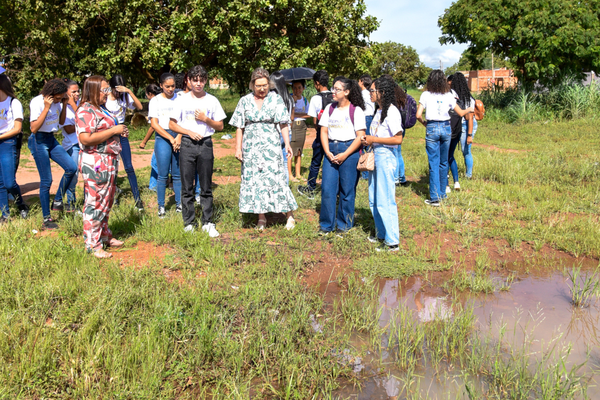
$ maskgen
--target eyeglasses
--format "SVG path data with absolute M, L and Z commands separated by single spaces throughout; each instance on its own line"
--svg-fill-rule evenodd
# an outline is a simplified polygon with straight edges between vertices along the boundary
M 102 88 L 100 91 L 105 94 L 108 94 L 113 90 L 109 87 L 105 88 Z
M 332 88 L 331 92 L 334 93 L 336 93 L 344 91 L 344 89 Z
M 374 93 L 379 91 L 375 89 L 370 89 L 369 92 Z

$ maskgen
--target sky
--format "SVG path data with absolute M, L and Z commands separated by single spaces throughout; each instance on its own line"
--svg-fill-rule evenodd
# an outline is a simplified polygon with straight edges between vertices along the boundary
M 442 46 L 439 42 L 441 31 L 437 24 L 438 19 L 451 4 L 453 0 L 428 0 L 424 1 L 392 0 L 365 0 L 367 7 L 367 13 L 377 18 L 381 24 L 378 30 L 371 34 L 370 40 L 378 42 L 392 41 L 413 47 L 419 55 L 422 62 L 429 67 L 440 68 L 440 59 L 444 70 L 458 61 L 462 52 L 467 48 L 467 44 L 459 44 Z

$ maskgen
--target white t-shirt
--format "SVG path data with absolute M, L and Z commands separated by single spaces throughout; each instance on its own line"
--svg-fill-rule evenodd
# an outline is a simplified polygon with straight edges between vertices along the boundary
M 21 102 L 17 99 L 9 96 L 6 100 L 0 103 L 0 134 L 3 134 L 13 129 L 14 127 L 14 121 L 17 119 L 23 119 L 23 110 Z
M 424 106 L 426 113 L 426 119 L 429 121 L 445 121 L 450 120 L 449 111 L 456 106 L 456 98 L 452 92 L 444 93 L 446 94 L 433 93 L 426 91 L 422 93 L 419 103 Z
M 398 132 L 402 132 L 402 117 L 397 107 L 392 104 L 389 107 L 386 118 L 381 125 L 380 121 L 382 114 L 382 110 L 380 109 L 376 112 L 370 127 L 370 135 L 383 138 L 387 138 L 394 137 Z M 373 143 L 373 147 L 384 146 L 390 148 L 396 148 L 398 145 L 385 145 L 378 143 Z
M 307 114 L 312 117 L 317 118 L 317 117 L 319 113 L 322 109 L 322 100 L 321 96 L 317 94 L 311 98 Z M 324 91 L 320 93 L 326 94 L 331 92 L 329 91 Z
M 354 127 L 350 116 L 350 107 L 341 110 L 336 107 L 330 117 L 329 114 L 329 110 L 332 104 L 328 104 L 324 110 L 320 121 L 320 125 L 328 128 L 328 136 L 329 140 L 348 141 L 356 138 L 356 131 L 362 130 L 366 130 L 366 124 L 364 112 L 360 107 L 355 107 L 354 118 Z
M 157 118 L 159 126 L 166 130 L 169 129 L 169 123 L 171 116 L 173 112 L 174 102 L 178 96 L 176 92 L 171 99 L 169 99 L 160 94 L 156 96 L 150 101 L 149 105 L 148 118 Z
M 366 89 L 361 91 L 362 96 L 364 100 L 365 106 L 365 115 L 368 116 L 373 116 L 375 111 L 374 103 L 370 100 L 370 94 L 369 90 Z
M 127 93 L 125 100 L 117 99 L 113 100 L 107 99 L 105 106 L 108 111 L 115 116 L 120 124 L 124 123 L 125 119 L 126 111 L 128 109 L 135 109 L 133 98 Z
M 216 97 L 207 93 L 201 98 L 192 97 L 192 91 L 185 94 L 179 94 L 174 103 L 171 119 L 174 119 L 180 127 L 187 129 L 200 134 L 204 137 L 212 136 L 215 132 L 214 129 L 205 123 L 195 119 L 195 112 L 198 108 L 214 121 L 220 121 L 225 119 L 226 115 L 221 105 Z
M 300 100 L 296 100 L 294 106 L 294 108 L 295 114 L 304 113 L 308 113 L 309 106 L 307 100 L 303 95 Z M 295 116 L 294 121 L 303 121 L 306 119 L 304 118 L 300 118 L 296 117 Z
M 59 123 L 60 113 L 62 109 L 62 103 L 60 102 L 58 103 L 52 103 L 44 121 L 44 122 L 37 132 L 54 132 L 59 131 L 60 127 Z M 44 109 L 44 96 L 40 94 L 32 99 L 30 103 L 30 122 L 34 122 L 39 118 L 42 113 Z
M 78 144 L 78 140 L 76 131 L 70 134 L 65 131 L 63 127 L 65 126 L 72 125 L 75 129 L 76 125 L 76 120 L 75 112 L 68 103 L 67 108 L 65 122 L 63 125 L 61 125 L 63 137 L 62 146 L 65 150 L 69 150 L 73 145 Z

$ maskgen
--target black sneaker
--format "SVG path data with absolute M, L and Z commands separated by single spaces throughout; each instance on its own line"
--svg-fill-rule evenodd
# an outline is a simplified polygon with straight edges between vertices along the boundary
M 64 207 L 64 212 L 71 213 L 76 211 L 76 208 L 75 204 L 71 203 L 65 203 L 63 209 Z
M 141 200 L 137 200 L 139 201 L 136 201 L 135 205 L 136 209 L 140 212 L 143 212 L 144 210 L 143 202 Z
M 56 211 L 63 211 L 64 207 L 62 202 L 55 201 L 53 200 L 51 208 L 51 210 Z
M 376 251 L 379 252 L 398 252 L 399 250 L 399 245 L 387 245 L 383 248 L 377 248 Z
M 410 186 L 410 182 L 408 181 L 403 181 L 405 182 L 401 182 L 396 185 L 397 186 L 407 187 Z
M 436 200 L 437 201 L 434 201 L 427 199 L 426 198 L 425 203 L 426 204 L 430 206 L 436 207 L 440 207 L 440 202 Z
M 45 218 L 43 224 L 43 228 L 48 230 L 57 229 L 58 227 L 58 225 L 54 222 L 52 218 Z
M 20 213 L 21 218 L 23 219 L 27 219 L 28 217 L 29 211 L 29 207 L 25 204 L 23 203 L 18 206 Z
M 315 190 L 308 186 L 298 186 L 297 189 L 298 193 L 305 196 L 310 199 L 314 199 L 314 196 Z
M 176 208 L 176 212 L 178 213 L 182 213 L 182 205 L 177 205 Z

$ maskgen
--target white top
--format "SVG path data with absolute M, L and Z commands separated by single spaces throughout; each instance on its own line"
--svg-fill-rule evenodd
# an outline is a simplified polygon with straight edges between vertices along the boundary
M 62 133 L 64 138 L 62 142 L 62 146 L 65 150 L 69 150 L 74 145 L 78 144 L 78 140 L 76 131 L 70 134 L 63 129 L 62 128 Z M 76 125 L 76 121 L 75 110 L 72 109 L 71 105 L 67 104 L 67 108 L 65 122 L 61 127 L 61 128 L 65 126 L 72 125 L 75 129 Z
M 173 112 L 174 102 L 178 96 L 176 92 L 171 99 L 169 99 L 160 94 L 156 96 L 150 100 L 149 105 L 148 118 L 157 118 L 159 126 L 166 130 L 169 129 L 169 123 L 171 116 Z
M 54 132 L 58 131 L 60 127 L 59 123 L 60 113 L 62 109 L 62 103 L 52 103 L 43 124 L 37 132 Z M 42 113 L 44 109 L 44 96 L 40 94 L 32 99 L 30 103 L 30 122 L 34 122 L 39 118 Z
M 0 103 L 0 134 L 6 133 L 14 128 L 14 121 L 17 119 L 23 119 L 23 108 L 21 102 L 17 99 L 9 96 L 6 100 Z M 12 106 L 10 105 L 12 100 Z
M 294 108 L 294 110 L 296 114 L 301 113 L 308 113 L 309 106 L 307 100 L 303 95 L 300 100 L 295 101 Z M 294 121 L 303 121 L 306 119 L 304 118 L 300 118 L 296 117 L 295 116 Z
M 331 104 L 328 104 L 324 110 L 320 121 L 320 125 L 328 128 L 328 136 L 329 140 L 348 141 L 356 138 L 356 131 L 362 130 L 366 130 L 366 124 L 364 112 L 360 107 L 355 107 L 354 118 L 354 127 L 350 118 L 350 107 L 340 110 L 339 108 L 335 108 L 330 118 L 329 111 Z
M 126 110 L 129 109 L 135 109 L 134 103 L 133 99 L 128 92 L 125 100 L 118 99 L 114 100 L 107 99 L 105 106 L 107 110 L 117 118 L 119 124 L 123 124 L 125 120 Z
M 322 109 L 322 100 L 321 96 L 317 94 L 312 97 L 310 101 L 308 110 L 307 114 L 312 117 L 317 118 L 317 117 L 319 113 Z M 323 92 L 319 92 L 322 93 L 330 93 L 330 91 L 325 91 Z
M 445 121 L 450 120 L 449 111 L 456 106 L 456 99 L 453 93 L 449 92 L 444 94 L 433 93 L 426 91 L 422 93 L 419 103 L 423 105 L 426 111 L 426 119 L 429 121 Z
M 383 138 L 387 138 L 394 137 L 398 132 L 402 132 L 402 117 L 397 107 L 392 104 L 389 107 L 386 118 L 381 125 L 380 121 L 382 114 L 382 110 L 378 109 L 370 126 L 370 135 Z M 377 147 L 382 146 L 390 148 L 397 148 L 397 145 L 384 145 L 380 143 L 373 143 L 373 147 Z
M 365 115 L 368 116 L 373 116 L 375 111 L 374 112 L 375 108 L 374 104 L 370 99 L 370 94 L 369 90 L 366 89 L 361 91 L 362 96 L 364 100 L 365 106 Z
M 175 120 L 180 127 L 187 129 L 200 134 L 204 137 L 212 136 L 215 132 L 214 129 L 205 123 L 195 119 L 195 111 L 199 109 L 203 112 L 210 118 L 215 121 L 220 121 L 225 119 L 226 115 L 221 105 L 216 97 L 207 93 L 202 98 L 196 98 L 192 97 L 192 91 L 185 94 L 179 94 L 174 103 L 173 110 L 170 118 Z

